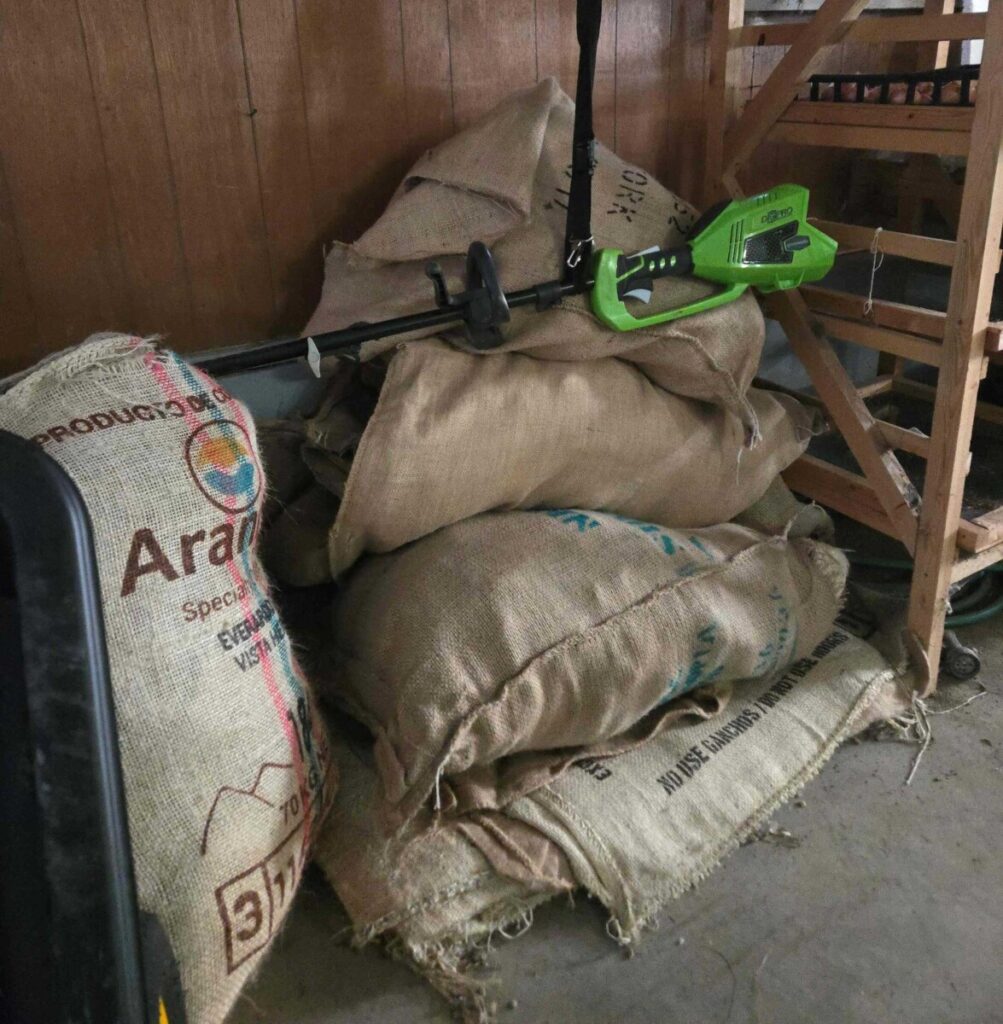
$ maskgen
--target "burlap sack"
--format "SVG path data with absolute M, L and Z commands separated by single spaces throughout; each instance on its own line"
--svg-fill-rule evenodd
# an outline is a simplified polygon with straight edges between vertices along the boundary
M 291 507 L 275 528 L 283 537 L 281 556 L 274 556 L 269 536 L 269 568 L 288 584 L 307 585 L 340 575 L 366 551 L 384 553 L 467 517 L 493 509 L 578 506 L 612 511 L 670 526 L 700 527 L 730 519 L 761 497 L 777 474 L 803 452 L 810 438 L 812 414 L 791 398 L 753 390 L 747 396 L 763 428 L 762 444 L 746 450 L 740 423 L 721 409 L 666 393 L 631 365 L 618 360 L 565 363 L 538 361 L 518 354 L 488 359 L 456 351 L 437 342 L 405 345 L 392 359 L 378 405 L 359 445 L 327 543 L 329 573 L 324 572 L 319 519 L 323 498 L 304 497 L 307 507 Z
M 209 377 L 139 338 L 102 335 L 45 362 L 0 397 L 0 427 L 35 440 L 70 473 L 86 503 L 93 523 L 139 902 L 164 925 L 179 964 L 189 1024 L 221 1022 L 280 925 L 296 890 L 332 782 L 324 733 L 253 551 L 265 486 L 254 429 L 245 408 Z
M 812 778 L 843 740 L 854 733 L 872 705 L 897 691 L 896 674 L 874 647 L 837 628 L 806 656 L 778 674 L 737 685 L 726 717 L 670 728 L 649 743 L 614 760 L 577 766 L 551 785 L 511 804 L 493 822 L 503 830 L 507 816 L 531 825 L 566 854 L 578 881 L 610 909 L 623 942 L 632 942 L 663 905 L 704 878 L 716 864 Z M 525 834 L 522 830 L 512 840 L 519 843 Z
M 332 723 L 332 758 L 338 768 L 339 785 L 332 809 L 319 836 L 314 856 L 350 916 L 356 943 L 380 939 L 395 953 L 404 957 L 460 1010 L 465 1019 L 484 1020 L 486 1006 L 484 986 L 467 972 L 472 948 L 494 933 L 528 921 L 534 907 L 556 893 L 568 891 L 576 885 L 565 857 L 554 844 L 538 844 L 548 853 L 527 873 L 513 857 L 510 874 L 523 870 L 524 881 L 498 874 L 479 850 L 460 831 L 449 825 L 433 829 L 425 821 L 388 836 L 381 823 L 379 782 L 368 736 L 361 736 L 359 727 L 342 720 Z M 505 835 L 527 848 L 540 838 L 534 829 L 506 820 Z
M 300 419 L 255 420 L 258 444 L 266 480 L 266 490 L 262 516 L 263 526 L 271 523 L 298 497 L 313 483 L 313 477 L 301 454 L 306 442 L 306 422 Z
M 501 806 L 555 777 L 575 760 L 618 752 L 643 741 L 683 714 L 707 716 L 721 709 L 726 695 L 708 685 L 768 676 L 809 651 L 829 629 L 839 607 L 848 564 L 840 552 L 807 539 L 769 538 L 732 524 L 695 531 L 671 530 L 603 513 L 555 510 L 481 515 L 443 530 L 394 554 L 366 559 L 349 579 L 332 612 L 333 649 L 325 686 L 371 729 L 391 822 L 407 822 L 432 795 L 443 812 Z M 704 688 L 683 702 L 677 699 L 699 687 Z
M 808 537 L 830 543 L 835 542 L 835 528 L 829 513 L 818 504 L 799 502 L 781 477 L 777 476 L 759 499 L 734 518 L 734 522 L 762 533 L 771 534 L 785 533 L 789 538 Z
M 504 288 L 512 290 L 561 276 L 574 105 L 551 78 L 509 97 L 485 118 L 422 157 L 409 172 L 381 218 L 353 246 L 335 245 L 328 256 L 322 298 L 305 331 L 310 334 L 417 311 L 433 305 L 433 292 L 424 271 L 428 257 L 436 257 L 456 291 L 463 288 L 464 253 L 472 240 L 490 241 Z M 652 380 L 675 393 L 717 404 L 739 415 L 753 442 L 758 435 L 756 412 L 745 396 L 757 368 L 764 337 L 763 318 L 751 295 L 715 310 L 650 329 L 618 334 L 593 317 L 587 297 L 577 296 L 544 313 L 514 309 L 502 351 L 525 351 L 544 359 L 577 360 L 615 356 L 635 362 Z M 632 252 L 653 245 L 664 246 L 681 242 L 695 218 L 695 210 L 656 182 L 647 172 L 626 163 L 600 144 L 593 184 L 592 221 L 597 245 Z M 657 281 L 651 309 L 675 307 L 707 295 L 716 288 L 691 278 Z M 363 359 L 394 345 L 390 339 L 364 345 Z

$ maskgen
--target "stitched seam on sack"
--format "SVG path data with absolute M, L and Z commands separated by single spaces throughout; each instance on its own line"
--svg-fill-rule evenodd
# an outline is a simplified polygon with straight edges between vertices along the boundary
M 555 813 L 555 808 L 565 815 L 567 819 L 577 824 L 584 834 L 590 835 L 596 847 L 595 851 L 586 851 L 583 847 L 579 847 L 586 860 L 592 862 L 593 858 L 587 854 L 593 852 L 598 854 L 600 860 L 604 861 L 620 887 L 625 906 L 629 912 L 631 905 L 631 900 L 624 877 L 607 845 L 586 819 L 580 816 L 570 804 L 548 785 L 532 797 L 542 803 L 547 801 L 552 802 L 551 813 Z M 600 894 L 594 894 L 600 899 Z M 597 877 L 602 877 L 596 872 Z
M 498 802 L 504 807 L 556 781 L 577 761 L 587 758 L 608 758 L 621 756 L 648 742 L 674 723 L 692 717 L 704 721 L 719 714 L 727 704 L 722 702 L 716 711 L 708 712 L 701 703 L 701 698 L 692 693 L 674 699 L 671 703 L 680 705 L 674 708 L 669 705 L 654 706 L 637 722 L 611 737 L 572 748 L 557 748 L 549 752 L 556 758 L 546 766 L 550 776 L 549 781 L 544 783 L 534 782 L 531 776 L 521 779 L 517 785 L 511 784 L 498 790 Z M 638 738 L 632 738 L 631 734 L 636 727 L 659 712 L 652 726 L 652 730 Z
M 522 679 L 536 664 L 557 656 L 570 648 L 600 642 L 603 632 L 619 624 L 620 620 L 638 613 L 644 608 L 690 583 L 718 576 L 735 567 L 737 563 L 764 548 L 780 548 L 788 545 L 783 538 L 769 537 L 741 550 L 726 560 L 691 576 L 674 579 L 650 591 L 627 606 L 584 631 L 563 638 L 528 660 L 519 671 L 501 682 L 496 688 L 492 697 L 467 713 L 453 728 L 450 735 L 443 743 L 440 753 L 415 779 L 401 803 L 422 802 L 432 790 L 435 777 L 449 758 L 467 730 L 491 707 L 504 701 L 506 697 L 505 691 Z M 391 681 L 383 678 L 379 673 L 373 672 L 373 676 L 380 682 L 389 685 Z
M 739 386 L 734 375 L 714 358 L 697 338 L 687 332 L 672 330 L 662 333 L 643 330 L 634 331 L 636 337 L 646 339 L 646 343 L 663 343 L 667 340 L 684 341 L 693 345 L 715 373 L 724 378 L 728 391 L 744 407 L 752 409 L 746 394 Z M 565 311 L 572 312 L 587 319 L 594 319 L 594 313 L 568 305 L 560 308 Z
M 116 378 L 133 367 L 119 364 L 130 364 L 156 351 L 156 335 L 140 339 L 132 335 L 116 335 L 89 344 L 85 343 L 56 354 L 20 374 L 13 375 L 8 381 L 14 381 L 0 395 L 0 404 L 24 407 L 39 388 L 54 380 L 61 386 L 87 370 L 102 371 L 92 373 L 92 379 Z
M 482 819 L 473 822 L 490 834 L 503 849 L 521 863 L 524 868 L 536 877 L 539 877 L 531 860 L 519 846 L 512 840 L 494 823 L 489 820 Z
M 455 727 L 458 731 L 471 719 L 475 718 L 487 707 L 504 698 L 503 690 L 524 676 L 536 663 L 558 655 L 567 647 L 574 647 L 597 642 L 603 630 L 615 624 L 619 619 L 640 611 L 644 607 L 688 584 L 715 577 L 735 567 L 739 560 L 758 552 L 761 548 L 790 546 L 791 542 L 781 536 L 771 536 L 737 552 L 725 561 L 710 566 L 690 576 L 677 578 L 660 585 L 586 629 L 560 638 L 543 650 L 535 653 L 514 673 L 501 681 L 489 699 L 467 713 Z M 371 666 L 369 660 L 352 648 L 344 646 L 336 640 L 331 645 L 339 657 L 358 666 L 360 672 L 368 681 L 386 686 L 395 686 L 397 682 Z
M 435 775 L 448 758 L 460 739 L 463 731 L 491 706 L 504 700 L 506 689 L 520 680 L 538 663 L 557 656 L 568 648 L 599 642 L 603 631 L 617 624 L 618 620 L 639 610 L 691 582 L 710 578 L 728 571 L 742 558 L 765 547 L 780 547 L 787 543 L 782 538 L 770 537 L 741 550 L 724 562 L 710 566 L 703 571 L 687 577 L 676 578 L 648 592 L 625 607 L 584 631 L 561 638 L 545 650 L 534 654 L 516 673 L 499 682 L 490 698 L 470 711 L 455 725 L 450 734 L 443 742 L 440 752 L 409 786 L 409 790 L 420 789 L 421 793 L 419 800 L 424 800 L 433 787 Z M 373 668 L 357 654 L 335 643 L 335 648 L 347 660 L 359 664 L 367 678 L 385 686 L 393 686 L 395 682 Z M 399 803 L 403 803 L 414 795 L 409 793 Z
M 680 577 L 659 585 L 599 622 L 581 631 L 561 638 L 544 650 L 536 653 L 515 673 L 499 683 L 490 699 L 468 712 L 456 726 L 453 737 L 447 746 L 447 755 L 455 744 L 459 733 L 487 709 L 505 698 L 505 690 L 528 674 L 538 664 L 557 657 L 568 649 L 598 643 L 606 632 L 619 625 L 621 621 L 647 611 L 649 606 L 692 583 L 703 581 L 725 574 L 763 548 L 780 548 L 788 545 L 783 538 L 770 537 L 741 550 L 722 563 L 718 563 L 690 576 Z
M 393 928 L 423 912 L 433 908 L 455 898 L 482 888 L 486 882 L 498 877 L 492 869 L 476 873 L 468 882 L 455 883 L 439 890 L 431 896 L 407 905 L 403 910 L 391 912 L 362 927 L 362 931 L 369 933 L 373 938 L 388 929 Z

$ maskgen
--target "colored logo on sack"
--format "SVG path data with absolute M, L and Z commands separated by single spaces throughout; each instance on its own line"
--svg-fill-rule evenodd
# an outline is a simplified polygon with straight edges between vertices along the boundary
M 262 474 L 247 432 L 237 423 L 227 420 L 216 420 L 201 426 L 190 435 L 186 443 L 185 454 L 186 462 L 193 479 L 205 497 L 218 508 L 229 513 L 242 513 L 254 505 L 262 488 Z

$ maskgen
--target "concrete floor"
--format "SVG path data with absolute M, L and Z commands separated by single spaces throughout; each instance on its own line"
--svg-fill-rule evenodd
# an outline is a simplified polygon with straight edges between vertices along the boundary
M 829 1024 L 992 1024 L 1003 1021 L 1003 618 L 959 632 L 981 649 L 987 695 L 955 713 L 934 718 L 935 738 L 909 788 L 902 786 L 915 748 L 894 741 L 846 744 L 803 794 L 804 806 L 788 805 L 774 820 L 795 837 L 790 846 L 762 840 L 739 849 L 697 890 L 678 900 L 630 960 L 606 936 L 603 908 L 582 898 L 574 909 L 561 900 L 541 908 L 529 933 L 497 946 L 499 1024 L 651 1024 L 671 1021 L 719 1024 Z M 345 942 L 346 918 L 321 878 L 312 876 L 263 970 L 231 1018 L 232 1024 L 404 1024 L 451 1020 L 442 999 L 403 965 L 388 960 L 375 950 L 352 951 Z M 977 691 L 975 684 L 946 681 L 935 699 L 937 707 L 951 707 Z

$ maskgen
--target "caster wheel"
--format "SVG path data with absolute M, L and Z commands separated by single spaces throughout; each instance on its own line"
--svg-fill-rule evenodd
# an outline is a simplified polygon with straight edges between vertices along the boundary
M 944 638 L 944 643 L 940 666 L 952 677 L 958 680 L 968 680 L 977 675 L 981 669 L 981 660 L 977 650 L 963 645 L 953 631 L 946 631 Z

